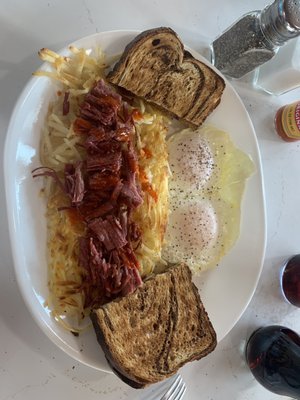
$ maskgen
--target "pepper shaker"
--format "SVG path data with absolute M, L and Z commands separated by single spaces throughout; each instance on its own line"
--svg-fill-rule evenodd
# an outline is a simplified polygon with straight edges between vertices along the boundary
M 300 35 L 300 0 L 275 0 L 275 2 L 267 6 L 261 11 L 254 11 L 247 13 L 211 43 L 212 57 L 212 62 L 224 75 L 234 78 L 240 78 L 273 58 L 278 51 L 278 49 L 291 39 Z

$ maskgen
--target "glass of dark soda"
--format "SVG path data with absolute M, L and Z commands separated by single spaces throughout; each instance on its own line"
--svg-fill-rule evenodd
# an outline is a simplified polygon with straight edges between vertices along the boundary
M 279 325 L 263 327 L 254 332 L 247 342 L 245 355 L 247 363 L 254 377 L 267 389 L 277 394 L 291 397 L 300 400 L 300 337 L 297 333 L 290 329 Z
M 297 307 L 300 307 L 300 253 L 290 258 L 286 262 L 281 270 L 280 281 L 282 292 L 286 300 L 290 303 Z

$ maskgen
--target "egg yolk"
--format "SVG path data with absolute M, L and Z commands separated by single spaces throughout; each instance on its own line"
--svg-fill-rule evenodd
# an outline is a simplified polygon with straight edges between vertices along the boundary
M 172 217 L 169 224 L 167 239 L 170 243 L 169 247 L 167 242 L 165 255 L 170 262 L 177 262 L 178 254 L 179 251 L 182 261 L 186 261 L 191 257 L 200 257 L 216 243 L 218 232 L 218 223 L 216 214 L 211 204 L 207 201 L 200 201 L 197 198 L 191 199 L 171 202 L 171 213 Z
M 204 187 L 209 180 L 214 170 L 214 157 L 212 152 L 206 141 L 193 131 L 191 131 L 183 135 L 178 136 L 175 133 L 168 143 L 169 163 L 173 178 L 177 185 L 181 185 L 185 189 L 198 190 Z

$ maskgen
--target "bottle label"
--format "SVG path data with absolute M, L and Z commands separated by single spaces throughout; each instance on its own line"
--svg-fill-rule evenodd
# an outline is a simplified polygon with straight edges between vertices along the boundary
M 298 139 L 300 139 L 300 102 L 295 102 L 295 103 L 285 106 L 282 113 L 282 126 L 285 133 L 289 138 Z

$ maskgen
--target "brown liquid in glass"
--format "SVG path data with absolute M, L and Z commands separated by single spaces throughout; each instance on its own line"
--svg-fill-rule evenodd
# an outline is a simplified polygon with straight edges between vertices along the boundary
M 293 397 L 291 398 L 300 400 L 300 338 L 298 334 L 290 329 L 276 325 L 261 328 L 254 332 L 248 341 L 246 349 L 246 360 L 251 371 L 256 380 L 261 383 L 264 387 L 273 392 L 278 394 Z
M 281 280 L 281 287 L 284 295 L 289 302 L 295 306 L 300 307 L 300 254 L 298 254 L 289 259 L 283 269 Z

